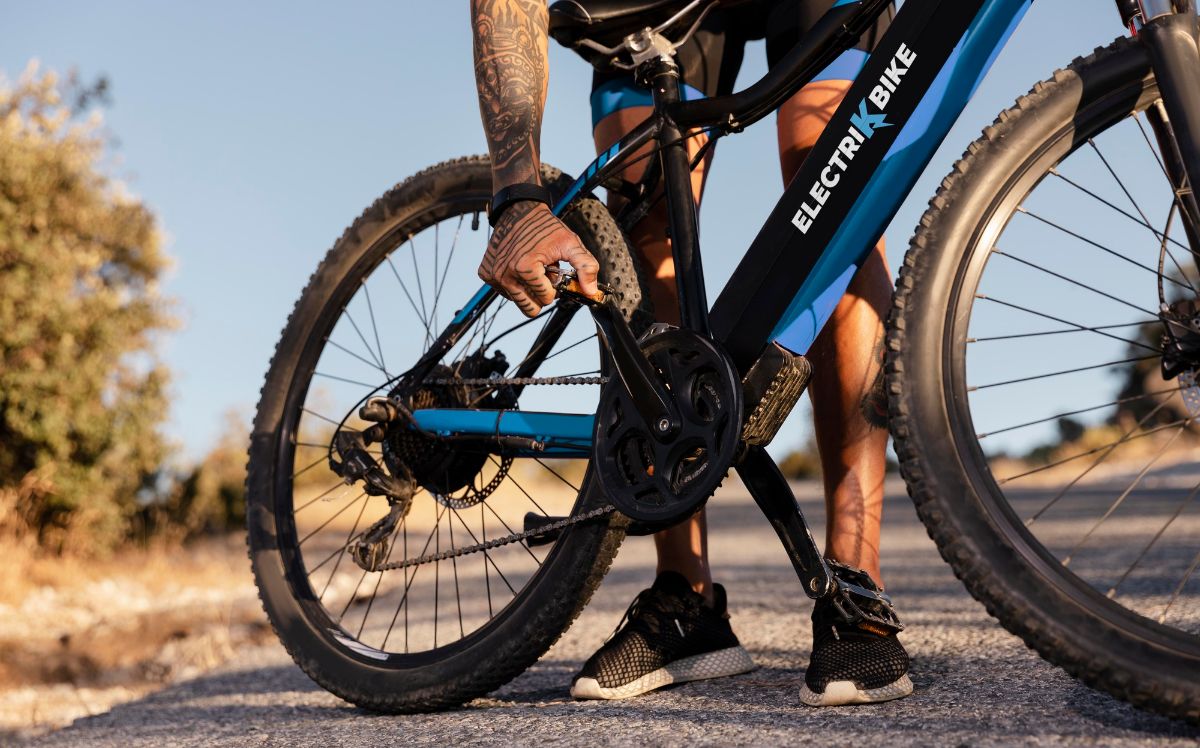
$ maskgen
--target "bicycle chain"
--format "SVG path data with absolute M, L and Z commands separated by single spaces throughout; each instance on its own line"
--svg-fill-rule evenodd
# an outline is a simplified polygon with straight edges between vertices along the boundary
M 539 527 L 476 544 L 438 553 L 425 555 L 417 558 L 383 564 L 375 570 L 380 572 L 403 569 L 419 565 L 458 557 L 471 553 L 488 550 L 528 539 L 532 537 L 563 529 L 585 521 L 595 519 L 614 512 L 615 506 L 605 505 L 579 515 L 562 519 Z
M 417 558 L 383 564 L 374 570 L 379 572 L 402 569 L 457 557 L 476 552 L 484 551 L 522 541 L 538 535 L 559 530 L 612 513 L 616 508 L 609 503 L 578 516 L 565 518 L 539 527 L 448 551 L 422 556 Z M 437 378 L 424 380 L 424 384 L 439 386 L 484 386 L 579 385 L 604 384 L 608 382 L 609 377 L 564 377 L 468 378 Z
M 591 376 L 585 377 L 550 377 L 482 378 L 441 378 L 424 380 L 425 384 L 444 386 L 460 385 L 465 386 L 496 386 L 563 385 L 601 385 L 608 382 L 609 377 Z

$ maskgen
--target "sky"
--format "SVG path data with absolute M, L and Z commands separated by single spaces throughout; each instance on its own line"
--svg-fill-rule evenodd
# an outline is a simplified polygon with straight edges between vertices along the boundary
M 164 288 L 174 301 L 183 326 L 164 341 L 162 354 L 173 372 L 174 399 L 166 430 L 189 457 L 201 456 L 220 432 L 224 413 L 233 408 L 249 419 L 278 334 L 310 273 L 345 226 L 386 189 L 424 167 L 449 158 L 485 151 L 474 88 L 467 2 L 463 0 L 322 3 L 281 1 L 173 3 L 138 0 L 23 2 L 0 2 L 0 73 L 14 80 L 32 59 L 48 70 L 77 69 L 85 80 L 104 74 L 111 83 L 111 104 L 104 113 L 106 131 L 114 145 L 111 172 L 158 214 L 174 264 Z M 969 142 L 1019 95 L 1072 59 L 1123 34 L 1112 3 L 1093 0 L 1038 0 L 886 232 L 893 270 L 934 188 Z M 709 297 L 714 297 L 782 191 L 771 118 L 720 144 L 701 217 Z M 581 59 L 552 43 L 549 100 L 543 130 L 543 159 L 571 173 L 585 167 L 592 154 L 587 96 L 592 71 Z M 761 41 L 750 48 L 738 83 L 741 88 L 766 72 Z M 803 442 L 809 428 L 802 413 L 791 419 L 775 443 L 781 450 Z M 461 282 L 464 299 L 478 283 L 468 277 Z

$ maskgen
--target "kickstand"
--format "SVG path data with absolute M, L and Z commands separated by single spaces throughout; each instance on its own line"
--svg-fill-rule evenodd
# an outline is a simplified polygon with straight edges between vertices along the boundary
M 832 572 L 817 547 L 793 493 L 777 465 L 762 446 L 750 446 L 737 467 L 738 474 L 779 537 L 808 596 L 815 599 L 832 595 L 837 588 Z

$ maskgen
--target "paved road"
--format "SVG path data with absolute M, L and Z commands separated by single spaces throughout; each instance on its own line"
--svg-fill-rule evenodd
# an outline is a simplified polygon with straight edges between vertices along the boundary
M 249 650 L 224 669 L 92 717 L 37 740 L 36 745 L 123 746 L 258 745 L 635 744 L 834 744 L 1039 745 L 1110 744 L 1195 745 L 1200 730 L 1140 712 L 1083 686 L 1040 659 L 1002 629 L 965 592 L 939 557 L 901 491 L 892 491 L 885 508 L 884 575 L 909 629 L 902 637 L 913 657 L 914 695 L 908 699 L 867 707 L 815 710 L 799 705 L 797 694 L 810 649 L 809 601 L 803 597 L 777 542 L 746 495 L 735 486 L 711 503 L 712 556 L 717 578 L 729 587 L 735 628 L 760 668 L 735 678 L 679 686 L 623 703 L 572 702 L 565 693 L 572 673 L 613 628 L 631 598 L 652 577 L 653 551 L 649 538 L 630 539 L 592 604 L 567 634 L 533 669 L 492 695 L 455 712 L 407 717 L 376 716 L 350 706 L 313 685 L 275 645 Z M 819 520 L 821 513 L 814 491 L 801 497 L 808 517 Z

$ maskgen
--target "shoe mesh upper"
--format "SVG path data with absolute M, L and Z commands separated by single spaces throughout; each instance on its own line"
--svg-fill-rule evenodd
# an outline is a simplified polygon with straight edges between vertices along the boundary
M 585 664 L 577 677 L 595 678 L 602 688 L 618 688 L 681 658 L 738 646 L 738 641 L 725 614 L 725 597 L 723 588 L 716 584 L 716 603 L 712 608 L 706 605 L 703 597 L 692 590 L 683 577 L 672 572 L 665 572 L 658 577 L 653 586 L 639 594 L 630 606 L 614 634 Z
M 909 656 L 895 634 L 885 636 L 846 625 L 837 620 L 832 604 L 819 600 L 813 611 L 813 650 L 809 666 L 805 675 L 805 683 L 814 693 L 823 693 L 829 683 L 837 681 L 852 681 L 862 690 L 881 688 L 898 680 L 908 672 Z

